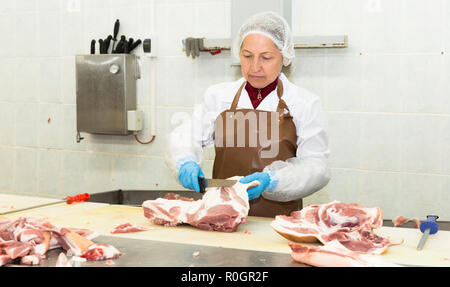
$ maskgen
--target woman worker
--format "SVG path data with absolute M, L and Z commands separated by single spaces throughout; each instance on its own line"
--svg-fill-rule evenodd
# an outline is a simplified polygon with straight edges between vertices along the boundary
M 271 217 L 282 214 L 289 215 L 291 211 L 302 209 L 302 198 L 322 189 L 331 180 L 328 162 L 329 148 L 323 112 L 319 98 L 310 92 L 290 82 L 281 71 L 283 66 L 289 66 L 294 56 L 293 39 L 287 22 L 275 12 L 264 12 L 253 15 L 241 26 L 234 44 L 234 51 L 240 59 L 242 78 L 234 82 L 227 82 L 210 86 L 205 93 L 203 104 L 195 108 L 192 116 L 173 130 L 169 136 L 166 162 L 171 169 L 177 172 L 179 181 L 185 188 L 200 191 L 198 177 L 205 177 L 200 166 L 203 156 L 203 147 L 215 143 L 215 157 L 213 169 L 213 178 L 223 179 L 235 176 L 243 176 L 239 182 L 246 183 L 257 180 L 260 185 L 248 189 L 250 207 L 249 215 Z M 243 125 L 232 121 L 240 119 L 249 121 Z M 245 141 L 238 139 L 244 133 Z

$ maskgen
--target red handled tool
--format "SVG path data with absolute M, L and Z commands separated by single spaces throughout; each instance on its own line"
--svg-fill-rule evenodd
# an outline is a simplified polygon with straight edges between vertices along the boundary
M 88 193 L 84 193 L 82 194 L 78 194 L 74 196 L 67 196 L 65 199 L 67 204 L 72 204 L 74 202 L 80 202 L 89 200 L 90 196 Z
M 4 215 L 23 211 L 42 207 L 56 204 L 63 203 L 71 204 L 75 202 L 81 202 L 89 200 L 90 196 L 87 192 L 82 194 L 78 194 L 74 196 L 68 196 L 63 200 L 48 203 L 24 208 L 20 209 L 17 209 L 5 212 L 0 213 L 0 215 Z

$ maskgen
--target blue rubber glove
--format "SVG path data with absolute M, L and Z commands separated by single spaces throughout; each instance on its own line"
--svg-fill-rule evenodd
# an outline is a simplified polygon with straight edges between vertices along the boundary
M 204 175 L 200 167 L 196 162 L 192 161 L 187 161 L 180 167 L 178 176 L 179 180 L 183 187 L 194 190 L 197 192 L 200 192 L 200 188 L 198 180 L 198 177 L 204 177 Z
M 269 174 L 265 172 L 256 172 L 240 179 L 240 182 L 245 184 L 251 182 L 255 180 L 257 180 L 261 183 L 259 185 L 251 188 L 247 190 L 248 195 L 250 200 L 254 199 L 259 197 L 263 191 L 264 191 L 269 187 L 271 179 L 270 178 Z

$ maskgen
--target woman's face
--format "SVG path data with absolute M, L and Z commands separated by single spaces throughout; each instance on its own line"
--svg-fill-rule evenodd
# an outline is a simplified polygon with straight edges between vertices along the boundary
M 260 34 L 249 34 L 243 40 L 240 52 L 240 59 L 242 75 L 254 88 L 264 88 L 275 80 L 281 71 L 283 63 L 283 60 L 281 52 L 276 46 L 270 38 Z

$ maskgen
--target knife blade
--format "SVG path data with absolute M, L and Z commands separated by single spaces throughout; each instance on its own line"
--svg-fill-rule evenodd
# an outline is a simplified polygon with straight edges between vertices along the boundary
M 89 200 L 90 196 L 87 192 L 82 194 L 78 194 L 74 196 L 68 196 L 62 200 L 57 201 L 48 203 L 31 206 L 25 208 L 10 210 L 12 211 L 1 212 L 0 215 L 4 215 L 34 209 L 47 206 L 54 205 L 62 203 L 72 204 L 74 202 L 81 202 Z
M 200 188 L 200 193 L 204 193 L 206 188 L 209 187 L 228 187 L 232 186 L 237 183 L 237 180 L 217 179 L 212 179 L 200 177 L 198 177 Z

